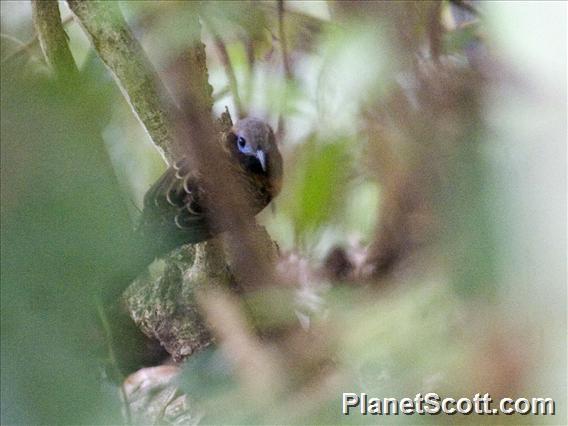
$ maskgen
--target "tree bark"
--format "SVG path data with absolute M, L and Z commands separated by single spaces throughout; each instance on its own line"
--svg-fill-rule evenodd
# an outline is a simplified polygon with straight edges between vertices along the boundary
M 57 0 L 33 0 L 31 4 L 34 24 L 38 37 L 42 51 L 48 64 L 57 77 L 63 79 L 77 76 L 77 68 L 74 60 L 68 45 L 68 37 L 63 28 L 60 15 L 58 4 Z
M 180 148 L 176 143 L 171 131 L 172 127 L 167 116 L 168 109 L 173 108 L 173 102 L 164 98 L 166 90 L 138 41 L 136 40 L 122 15 L 117 2 L 111 1 L 100 1 L 68 0 L 69 7 L 78 19 L 83 27 L 90 37 L 99 56 L 109 69 L 137 117 L 166 161 L 171 162 L 180 154 Z

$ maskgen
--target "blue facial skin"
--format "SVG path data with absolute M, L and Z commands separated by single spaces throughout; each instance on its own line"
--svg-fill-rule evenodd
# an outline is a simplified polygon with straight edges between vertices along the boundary
M 266 155 L 264 151 L 260 149 L 255 152 L 242 136 L 237 135 L 237 139 L 236 141 L 237 147 L 240 153 L 244 155 L 244 158 L 241 158 L 241 160 L 247 169 L 254 173 L 267 175 L 267 166 Z
M 250 146 L 247 144 L 245 139 L 241 136 L 237 136 L 237 145 L 239 149 L 239 151 L 246 155 L 253 155 L 255 154 Z

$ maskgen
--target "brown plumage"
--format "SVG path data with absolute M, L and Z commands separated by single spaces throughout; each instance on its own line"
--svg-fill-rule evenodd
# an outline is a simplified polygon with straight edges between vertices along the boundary
M 211 215 L 207 208 L 210 204 L 207 200 L 208 195 L 204 189 L 200 172 L 191 169 L 187 158 L 182 158 L 169 167 L 150 189 L 145 196 L 143 213 L 138 229 L 139 234 L 156 246 L 156 256 L 183 244 L 196 243 L 206 240 L 222 230 L 213 229 Z M 282 179 L 282 157 L 277 147 L 273 131 L 270 126 L 260 119 L 247 118 L 239 121 L 223 139 L 223 151 L 229 158 L 229 164 L 234 167 L 235 175 L 239 177 L 244 188 L 250 195 L 252 211 L 256 214 L 266 207 L 280 191 Z

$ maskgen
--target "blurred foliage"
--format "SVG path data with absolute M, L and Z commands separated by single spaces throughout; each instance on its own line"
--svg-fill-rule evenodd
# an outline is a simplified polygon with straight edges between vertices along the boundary
M 290 215 L 296 226 L 297 235 L 303 237 L 307 234 L 332 221 L 348 188 L 348 178 L 351 171 L 351 161 L 346 140 L 327 141 L 318 143 L 314 138 L 310 138 L 305 143 L 299 153 L 300 158 L 295 158 L 295 163 L 297 174 L 291 178 L 288 184 L 294 192 L 291 196 L 290 206 L 291 210 Z
M 461 101 L 444 111 L 443 99 L 417 100 L 413 58 L 420 64 L 429 63 L 428 36 L 434 33 L 427 1 L 392 14 L 398 2 L 386 2 L 380 19 L 363 7 L 349 10 L 346 2 L 285 2 L 285 24 L 292 79 L 284 79 L 277 2 L 120 2 L 130 25 L 171 92 L 177 90 L 172 76 L 193 32 L 185 23 L 197 12 L 206 16 L 226 46 L 245 110 L 285 129 L 280 147 L 286 161 L 283 194 L 259 217 L 286 256 L 302 256 L 285 271 L 300 288 L 298 299 L 310 313 L 309 325 L 333 360 L 325 378 L 306 386 L 277 386 L 261 395 L 242 380 L 238 356 L 220 345 L 190 357 L 178 383 L 204 415 L 205 424 L 292 423 L 376 423 L 377 417 L 340 416 L 340 392 L 362 392 L 381 397 L 411 396 L 431 391 L 453 397 L 489 392 L 494 396 L 555 397 L 559 415 L 553 418 L 494 417 L 483 421 L 559 423 L 566 419 L 566 217 L 566 84 L 566 33 L 565 4 L 486 3 L 479 18 L 466 14 L 469 24 L 460 26 L 450 2 L 440 2 L 442 62 L 483 75 L 479 87 L 460 74 Z M 2 424 L 121 424 L 120 390 L 102 377 L 100 357 L 107 357 L 96 319 L 96 301 L 103 290 L 120 290 L 121 280 L 129 271 L 132 227 L 145 191 L 166 166 L 77 24 L 67 24 L 71 49 L 81 72 L 81 84 L 57 84 L 50 78 L 37 43 L 21 48 L 33 35 L 29 5 L 23 2 L 1 2 L 2 39 L 1 60 L 21 49 L 14 59 L 2 63 L 1 126 L 2 231 L 1 300 Z M 399 170 L 376 155 L 389 141 L 402 170 L 417 168 L 412 180 L 419 195 L 432 201 L 436 220 L 426 223 L 443 237 L 411 254 L 397 273 L 378 282 L 331 282 L 305 265 L 337 245 L 350 248 L 354 263 L 362 258 L 388 216 L 393 194 L 397 195 Z M 395 108 L 386 114 L 392 140 L 372 140 L 366 133 L 362 111 L 384 108 L 399 92 L 409 109 Z M 211 83 L 218 94 L 229 86 L 224 63 L 213 41 L 212 28 L 202 27 Z M 294 364 L 295 356 L 316 357 L 317 349 L 302 341 L 283 354 L 267 348 L 266 353 L 283 359 L 290 375 L 312 377 Z M 476 417 L 389 417 L 391 423 L 477 423 Z M 229 89 L 214 103 L 217 114 L 228 105 L 235 119 L 233 96 Z M 414 25 L 405 35 L 422 41 L 416 47 L 392 36 L 410 22 Z M 418 213 L 400 228 L 410 234 L 422 218 Z M 261 312 L 276 322 L 279 312 Z M 61 2 L 62 16 L 70 13 Z
M 90 85 L 89 70 L 84 70 L 85 85 L 59 85 L 43 77 L 21 78 L 14 70 L 2 69 L 2 298 L 2 423 L 114 423 L 120 418 L 116 391 L 102 382 L 100 358 L 103 339 L 97 332 L 94 300 L 106 284 L 119 280 L 127 264 L 129 219 L 125 214 L 123 196 L 117 189 L 114 174 L 100 137 L 102 129 L 110 117 L 110 98 L 102 85 Z

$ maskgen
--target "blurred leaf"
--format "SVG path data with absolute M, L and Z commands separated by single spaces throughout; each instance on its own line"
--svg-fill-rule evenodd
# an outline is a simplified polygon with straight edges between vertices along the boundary
M 109 100 L 105 91 L 97 91 L 85 86 L 59 85 L 45 79 L 23 80 L 17 75 L 2 72 L 1 112 L 2 116 L 2 197 L 2 285 L 1 289 L 2 339 L 2 424 L 73 423 L 120 423 L 119 402 L 116 391 L 102 386 L 98 350 L 102 343 L 94 307 L 95 296 L 118 285 L 129 266 L 131 223 L 100 135 L 101 130 L 108 117 Z
M 206 402 L 210 394 L 223 394 L 223 393 L 236 390 L 238 385 L 235 381 L 233 375 L 234 372 L 231 363 L 226 359 L 221 351 L 214 347 L 210 347 L 194 355 L 184 364 L 183 375 L 180 381 L 181 387 L 190 395 L 194 395 L 195 399 L 200 402 Z
M 294 221 L 297 236 L 304 237 L 332 219 L 339 206 L 343 204 L 345 193 L 348 187 L 348 178 L 351 172 L 351 157 L 348 149 L 349 145 L 347 139 L 337 139 L 332 141 L 320 142 L 313 136 L 300 148 L 296 164 L 295 174 L 291 179 L 290 185 L 293 189 L 293 194 L 291 198 L 290 213 Z
M 366 181 L 357 185 L 353 185 L 349 191 L 346 202 L 344 206 L 345 210 L 344 218 L 345 226 L 347 232 L 355 232 L 357 236 L 365 238 L 370 236 L 375 227 L 378 218 L 379 208 L 379 190 L 376 184 L 370 181 Z
M 469 25 L 466 25 L 449 32 L 445 34 L 444 41 L 444 50 L 449 53 L 457 53 L 462 54 L 473 44 L 478 42 L 478 34 L 479 30 L 478 25 L 473 24 Z

